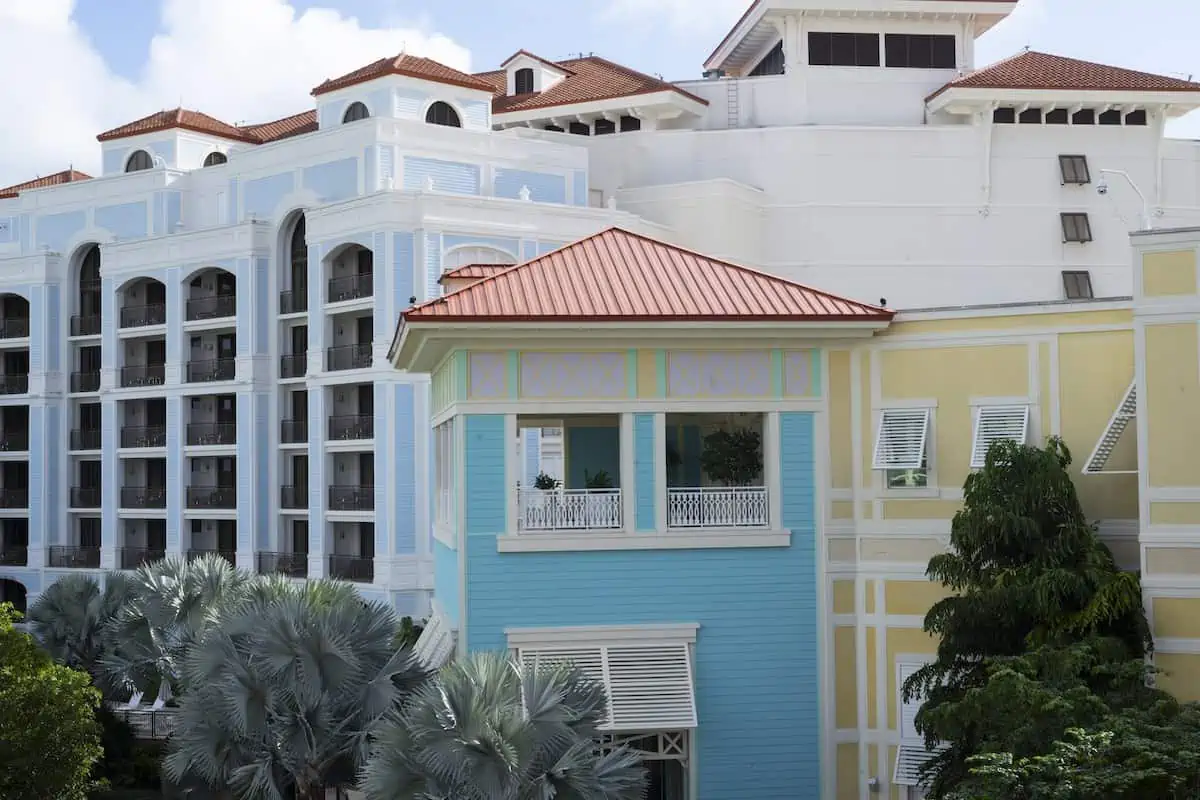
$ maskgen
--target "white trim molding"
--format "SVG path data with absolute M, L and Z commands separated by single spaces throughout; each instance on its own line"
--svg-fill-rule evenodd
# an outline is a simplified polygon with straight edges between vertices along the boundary
M 726 548 L 785 548 L 791 545 L 791 531 L 782 529 L 771 530 L 714 529 L 690 531 L 679 533 L 632 533 L 608 531 L 582 531 L 558 534 L 506 535 L 497 537 L 497 551 L 503 553 L 538 552 L 586 552 L 593 551 L 707 549 Z

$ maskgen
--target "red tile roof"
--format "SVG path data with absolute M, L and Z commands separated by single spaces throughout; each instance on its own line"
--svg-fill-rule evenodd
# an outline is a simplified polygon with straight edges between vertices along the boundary
M 1087 91 L 1200 92 L 1200 83 L 1111 66 L 1034 51 L 1025 51 L 987 67 L 972 72 L 947 84 L 926 99 L 931 99 L 952 88 L 980 88 Z
M 315 131 L 319 128 L 315 110 L 308 110 L 294 115 L 269 122 L 245 126 L 241 129 L 261 143 L 268 143 Z
M 487 278 L 511 268 L 512 264 L 467 264 L 445 272 L 439 279 L 439 283 L 449 280 L 470 279 L 480 279 Z
M 90 179 L 91 176 L 73 169 L 69 169 L 4 188 L 0 188 L 0 199 L 8 199 L 16 197 L 22 191 L 42 188 Z
M 203 113 L 181 108 L 157 112 L 148 116 L 97 135 L 97 139 L 103 142 L 158 131 L 172 129 L 184 129 L 239 141 L 257 142 L 243 129 L 229 124 Z
M 791 321 L 890 321 L 893 311 L 846 299 L 764 273 L 716 259 L 617 228 L 612 228 L 517 266 L 513 266 L 448 295 L 410 308 L 402 315 L 405 324 L 430 321 L 471 322 L 529 321 L 552 323 L 692 321 L 735 322 Z
M 399 75 L 459 86 L 470 89 L 492 91 L 492 86 L 471 75 L 464 73 L 431 59 L 403 53 L 397 56 L 380 59 L 356 70 L 336 78 L 327 79 L 311 91 L 314 96 L 344 88 L 388 75 Z
M 706 101 L 665 81 L 595 56 L 550 63 L 569 74 L 544 92 L 507 96 L 507 71 L 501 70 L 479 73 L 476 77 L 489 83 L 495 95 L 492 110 L 496 114 L 575 104 L 666 91 L 675 92 L 707 106 Z

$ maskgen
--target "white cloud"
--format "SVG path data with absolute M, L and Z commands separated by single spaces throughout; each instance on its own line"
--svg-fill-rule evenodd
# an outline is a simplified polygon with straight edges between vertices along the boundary
M 600 18 L 605 22 L 634 25 L 648 30 L 665 25 L 670 32 L 684 35 L 723 33 L 729 29 L 751 4 L 752 0 L 606 0 L 601 7 Z
M 0 73 L 11 77 L 0 85 L 0 187 L 62 169 L 69 163 L 94 174 L 99 168 L 97 133 L 161 109 L 183 105 L 229 121 L 263 122 L 312 107 L 311 88 L 322 81 L 403 49 L 465 70 L 471 68 L 469 51 L 424 25 L 369 29 L 331 9 L 311 9 L 300 14 L 285 0 L 162 0 L 160 33 L 152 40 L 148 59 L 136 82 L 115 75 L 71 18 L 74 0 L 0 0 Z

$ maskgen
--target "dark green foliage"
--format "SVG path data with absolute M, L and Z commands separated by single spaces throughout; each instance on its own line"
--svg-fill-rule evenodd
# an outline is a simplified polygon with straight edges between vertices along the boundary
M 702 469 L 709 478 L 726 486 L 746 486 L 761 474 L 763 467 L 760 432 L 740 427 L 731 431 L 717 431 L 704 437 L 704 446 L 701 456 Z
M 399 628 L 393 642 L 393 649 L 410 648 L 415 646 L 425 627 L 424 622 L 418 622 L 408 615 L 400 619 L 399 624 Z
M 534 488 L 541 491 L 551 491 L 556 489 L 560 486 L 560 481 L 544 472 L 540 472 L 536 477 L 534 483 Z
M 101 728 L 102 759 L 94 766 L 92 776 L 95 781 L 103 783 L 112 789 L 156 789 L 161 786 L 160 762 L 165 749 L 161 742 L 144 742 L 137 739 L 132 728 L 123 720 L 101 705 L 96 711 L 96 718 Z
M 585 488 L 590 489 L 609 489 L 614 488 L 614 483 L 613 479 L 609 473 L 603 469 L 593 474 L 585 469 Z

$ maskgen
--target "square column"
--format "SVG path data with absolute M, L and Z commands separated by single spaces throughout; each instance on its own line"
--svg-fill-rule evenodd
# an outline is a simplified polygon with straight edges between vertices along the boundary
M 770 529 L 777 530 L 782 527 L 782 486 L 780 440 L 780 412 L 768 412 L 764 414 L 763 429 L 763 474 L 768 500 L 768 521 Z
M 186 492 L 183 449 L 185 429 L 182 412 L 183 398 L 179 396 L 170 396 L 166 400 L 167 446 L 166 467 L 167 479 L 166 556 L 182 556 L 184 550 L 183 539 L 184 518 L 183 511 Z M 177 327 L 168 316 L 169 330 Z M 171 291 L 168 287 L 168 298 Z
M 323 386 L 310 385 L 308 395 L 309 433 L 309 553 L 308 578 L 326 577 L 328 573 L 326 554 L 328 524 L 326 517 L 327 477 L 327 456 L 325 449 L 327 418 L 327 389 Z
M 118 543 L 120 536 L 120 520 L 117 512 L 120 504 L 120 490 L 124 476 L 117 453 L 119 436 L 117 401 L 102 394 L 101 409 L 102 468 L 103 472 L 101 486 L 102 494 L 101 551 L 100 568 L 106 570 L 116 569 Z M 71 539 L 64 538 L 65 544 L 75 544 Z M 105 326 L 111 318 L 106 316 Z

